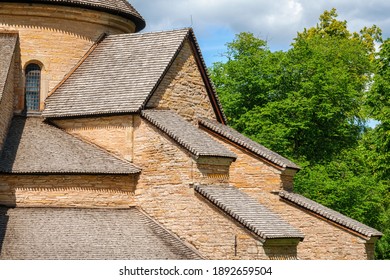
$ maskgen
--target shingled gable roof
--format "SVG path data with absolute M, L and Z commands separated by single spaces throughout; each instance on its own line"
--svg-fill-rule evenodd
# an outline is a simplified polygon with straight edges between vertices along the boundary
M 298 206 L 306 210 L 322 217 L 328 220 L 360 234 L 370 238 L 373 237 L 381 237 L 383 234 L 375 229 L 363 224 L 340 213 L 324 206 L 305 197 L 301 195 L 290 192 L 283 191 L 279 193 L 281 199 Z
M 118 15 L 130 20 L 135 23 L 136 27 L 136 31 L 142 30 L 146 25 L 145 21 L 139 13 L 135 9 L 127 0 L 12 0 L 2 1 L 2 2 L 19 3 L 30 3 L 43 4 L 58 5 L 85 8 L 100 11 L 106 12 L 114 15 Z
M 213 90 L 204 65 L 196 40 L 191 29 L 183 29 L 181 30 L 136 34 L 115 35 L 109 36 L 100 43 L 96 48 L 77 69 L 46 101 L 46 107 L 43 113 L 43 117 L 54 118 L 123 113 L 135 113 L 144 108 L 184 45 L 188 38 L 198 53 L 196 56 L 202 72 L 208 88 L 212 104 L 220 120 L 224 122 L 224 116 L 218 98 Z
M 237 188 L 232 186 L 211 186 L 199 185 L 195 187 L 195 191 L 197 192 L 245 227 L 265 241 L 268 239 L 288 239 L 290 238 L 303 240 L 304 234 L 285 221 L 278 215 L 274 213 L 254 199 Z
M 246 137 L 240 133 L 224 124 L 219 123 L 215 121 L 204 118 L 199 120 L 199 124 L 204 127 L 222 137 L 225 138 L 239 146 L 248 150 L 258 156 L 259 156 L 276 165 L 283 168 L 299 169 L 301 168 L 291 161 L 272 151 L 258 143 Z
M 0 207 L 0 259 L 17 260 L 124 260 L 159 260 L 167 259 L 178 260 L 201 259 L 203 258 L 193 249 L 173 235 L 137 208 L 123 209 L 96 209 L 40 208 L 13 208 Z
M 84 142 L 51 125 L 45 124 L 41 118 L 34 118 L 14 117 L 2 152 L 0 156 L 0 172 L 4 173 L 25 174 L 122 174 L 135 174 L 140 172 L 140 169 L 128 162 L 119 159 L 99 148 Z
M 209 156 L 222 157 L 236 159 L 236 155 L 214 140 L 204 132 L 185 120 L 174 112 L 169 110 L 144 110 L 141 114 L 142 116 L 173 139 L 192 154 L 198 158 L 202 156 Z
M 16 34 L 4 33 L 0 33 L 0 102 L 1 102 L 5 85 L 11 65 L 12 59 L 16 45 L 17 40 L 17 36 Z

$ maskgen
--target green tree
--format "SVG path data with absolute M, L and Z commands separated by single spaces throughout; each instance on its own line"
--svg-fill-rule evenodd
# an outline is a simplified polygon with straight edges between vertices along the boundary
M 253 34 L 244 32 L 237 35 L 234 41 L 227 44 L 228 50 L 226 54 L 227 62 L 223 63 L 219 62 L 215 63 L 211 69 L 212 78 L 222 101 L 229 122 L 232 126 L 236 126 L 242 115 L 251 110 L 256 106 L 268 103 L 274 99 L 280 99 L 273 95 L 275 86 L 275 82 L 280 74 L 280 65 L 285 55 L 283 52 L 273 53 L 269 50 L 266 42 L 256 37 Z
M 226 111 L 230 125 L 257 141 L 295 160 L 313 162 L 328 161 L 336 154 L 340 153 L 343 149 L 353 147 L 357 142 L 364 126 L 364 119 L 361 113 L 361 105 L 366 87 L 372 76 L 372 59 L 374 41 L 380 38 L 380 31 L 377 27 L 365 28 L 360 34 L 348 32 L 346 21 L 337 21 L 337 14 L 334 9 L 321 15 L 319 24 L 298 34 L 289 52 L 271 52 L 264 41 L 249 33 L 240 33 L 233 42 L 228 44 L 227 62 L 215 64 L 211 69 L 211 74 Z
M 377 258 L 390 259 L 390 197 L 389 192 L 390 130 L 390 40 L 385 41 L 378 57 L 375 51 L 375 43 L 381 42 L 381 30 L 375 26 L 363 28 L 360 33 L 348 31 L 347 22 L 338 20 L 337 10 L 333 9 L 323 13 L 318 24 L 297 34 L 290 50 L 286 52 L 271 52 L 266 42 L 249 33 L 239 33 L 234 41 L 228 44 L 227 61 L 214 64 L 210 71 L 231 126 L 264 145 L 296 161 L 305 168 L 296 176 L 295 185 L 296 191 L 327 206 L 380 230 L 385 234 L 375 250 Z M 365 123 L 368 118 L 379 120 L 380 124 L 374 129 L 367 128 Z
M 373 168 L 379 177 L 390 182 L 390 169 L 389 165 L 390 159 L 390 39 L 388 39 L 381 45 L 381 49 L 378 57 L 376 61 L 376 68 L 377 70 L 374 79 L 374 83 L 370 92 L 367 97 L 367 101 L 366 103 L 368 107 L 370 117 L 380 122 L 370 134 L 370 147 L 376 153 L 372 153 L 371 162 L 374 163 Z

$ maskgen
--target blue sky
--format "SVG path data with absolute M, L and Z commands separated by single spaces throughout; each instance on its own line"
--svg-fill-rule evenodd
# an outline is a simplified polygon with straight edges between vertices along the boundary
M 147 28 L 142 32 L 177 29 L 185 27 L 193 27 L 208 67 L 214 62 L 222 60 L 222 55 L 226 49 L 225 44 L 233 40 L 235 35 L 244 31 L 253 33 L 263 39 L 267 40 L 271 50 L 287 50 L 297 32 L 317 24 L 319 15 L 325 10 L 329 10 L 334 7 L 338 10 L 339 19 L 347 20 L 349 28 L 354 31 L 358 31 L 363 27 L 375 24 L 382 29 L 384 38 L 390 37 L 390 1 L 382 0 L 247 0 L 151 0 L 130 0 L 129 2 L 138 10 L 147 22 Z

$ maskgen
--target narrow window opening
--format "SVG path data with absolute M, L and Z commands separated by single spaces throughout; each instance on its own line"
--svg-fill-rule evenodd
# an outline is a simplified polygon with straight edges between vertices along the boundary
M 39 65 L 35 64 L 29 64 L 26 68 L 25 75 L 26 79 L 24 80 L 26 81 L 25 88 L 25 96 L 26 108 L 27 112 L 30 111 L 39 111 L 40 107 L 40 93 L 41 73 L 41 69 Z

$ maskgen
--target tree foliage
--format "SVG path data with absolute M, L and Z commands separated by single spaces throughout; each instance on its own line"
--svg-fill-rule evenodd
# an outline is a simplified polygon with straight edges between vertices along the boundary
M 271 52 L 268 48 L 266 42 L 249 33 L 240 33 L 233 42 L 228 44 L 227 62 L 215 64 L 211 69 L 212 76 L 225 108 L 230 125 L 252 138 L 263 143 L 278 152 L 283 152 L 286 156 L 299 160 L 306 160 L 310 162 L 328 161 L 343 149 L 355 146 L 364 127 L 361 106 L 366 87 L 371 78 L 372 68 L 371 58 L 373 54 L 372 45 L 380 36 L 380 31 L 377 27 L 365 28 L 360 34 L 348 32 L 346 22 L 338 21 L 336 10 L 322 14 L 319 25 L 298 34 L 289 52 Z
M 376 54 L 375 45 L 381 42 L 381 30 L 376 26 L 363 28 L 359 33 L 348 31 L 347 21 L 339 21 L 336 9 L 322 13 L 317 25 L 299 32 L 288 51 L 271 52 L 265 41 L 249 33 L 239 33 L 233 42 L 227 44 L 226 62 L 215 63 L 210 69 L 211 75 L 221 99 L 230 125 L 251 138 L 276 151 L 296 161 L 305 168 L 296 176 L 295 189 L 308 197 L 382 231 L 386 234 L 377 245 L 377 258 L 390 258 L 390 199 L 389 192 L 390 170 L 388 166 L 390 159 L 390 39 L 383 42 L 380 53 Z M 381 122 L 376 128 L 372 129 L 365 125 L 370 118 Z
M 366 103 L 368 108 L 370 117 L 380 122 L 371 133 L 371 147 L 376 151 L 375 156 L 371 159 L 375 164 L 374 169 L 382 179 L 390 180 L 390 165 L 389 167 L 390 159 L 390 39 L 387 39 L 382 45 L 376 63 L 376 72 L 373 85 L 369 95 L 368 94 Z

